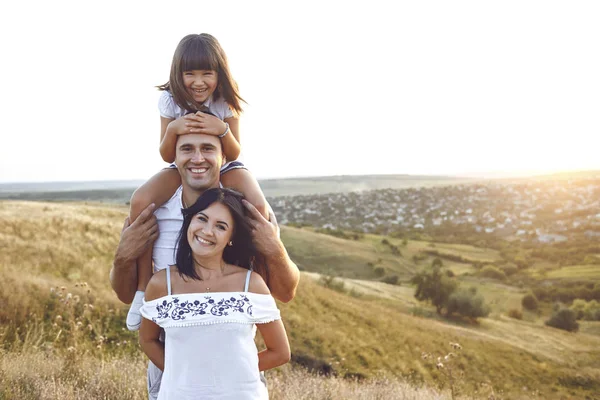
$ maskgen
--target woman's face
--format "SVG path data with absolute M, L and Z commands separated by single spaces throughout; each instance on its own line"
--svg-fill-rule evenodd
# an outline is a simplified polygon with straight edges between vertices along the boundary
M 228 208 L 221 203 L 215 202 L 204 210 L 193 216 L 187 232 L 187 238 L 193 254 L 200 256 L 210 256 L 219 254 L 221 255 L 233 235 L 235 226 L 233 218 Z

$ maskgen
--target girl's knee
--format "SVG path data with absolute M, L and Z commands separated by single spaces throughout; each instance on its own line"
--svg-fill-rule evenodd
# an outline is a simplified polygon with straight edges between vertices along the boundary
M 154 201 L 149 194 L 139 188 L 133 192 L 130 202 L 130 216 L 131 222 L 148 206 Z
M 266 201 L 264 197 L 261 194 L 257 196 L 245 196 L 248 201 L 266 218 L 268 219 L 269 217 L 269 209 Z

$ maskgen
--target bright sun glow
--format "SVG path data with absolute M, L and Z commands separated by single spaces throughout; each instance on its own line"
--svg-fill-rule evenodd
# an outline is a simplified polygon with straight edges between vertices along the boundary
M 0 100 L 3 116 L 3 140 L 0 149 L 0 182 L 147 178 L 164 166 L 158 153 L 159 127 L 156 86 L 167 81 L 172 54 L 179 40 L 188 33 L 208 32 L 218 38 L 228 55 L 232 71 L 248 104 L 241 121 L 243 158 L 258 178 L 350 174 L 425 174 L 472 175 L 540 173 L 567 170 L 600 169 L 597 153 L 600 124 L 600 54 L 597 50 L 600 31 L 598 2 L 499 1 L 413 2 L 303 2 L 299 3 L 209 2 L 60 2 L 11 2 L 2 6 L 3 22 L 0 29 L 5 60 L 0 66 L 4 94 Z

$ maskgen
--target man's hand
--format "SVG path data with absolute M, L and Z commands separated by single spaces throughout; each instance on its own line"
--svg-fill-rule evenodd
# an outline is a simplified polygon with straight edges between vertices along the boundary
M 245 200 L 242 200 L 243 204 L 249 211 L 251 218 L 249 222 L 252 228 L 253 241 L 258 251 L 266 257 L 276 256 L 282 253 L 282 248 L 283 246 L 279 238 L 280 236 L 280 229 L 273 211 L 269 209 L 269 221 L 249 202 Z
M 115 256 L 115 268 L 119 268 L 119 266 L 132 263 L 158 238 L 158 227 L 154 213 L 155 204 L 151 204 L 147 208 L 143 210 L 135 221 L 130 226 L 128 217 L 126 219 L 121 234 L 121 238 Z
M 136 261 L 151 244 L 155 241 L 158 236 L 158 226 L 153 213 L 155 206 L 152 204 L 143 210 L 133 224 L 129 225 L 129 218 L 126 219 L 122 230 L 120 240 L 109 276 L 112 287 L 120 300 L 125 303 L 131 303 L 135 295 L 137 284 L 137 265 Z
M 264 257 L 264 261 L 268 264 L 268 275 L 269 288 L 273 297 L 283 302 L 289 302 L 294 298 L 299 280 L 299 271 L 297 267 L 289 257 L 285 248 L 279 237 L 280 231 L 273 210 L 269 209 L 269 221 L 251 204 L 247 200 L 242 200 L 244 205 L 249 211 L 251 218 L 249 222 L 252 228 L 253 241 L 258 251 Z

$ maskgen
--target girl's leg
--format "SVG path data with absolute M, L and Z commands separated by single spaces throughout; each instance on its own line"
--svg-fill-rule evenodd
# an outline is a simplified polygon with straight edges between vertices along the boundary
M 158 207 L 167 202 L 173 195 L 181 183 L 181 179 L 177 169 L 173 168 L 167 168 L 156 174 L 134 192 L 131 199 L 130 206 L 130 222 L 133 222 L 139 215 L 149 204 L 153 203 Z M 152 246 L 137 259 L 137 270 L 138 284 L 137 291 L 129 311 L 127 318 L 127 327 L 131 330 L 138 330 L 141 323 L 141 315 L 139 312 L 144 296 L 145 289 L 153 273 L 152 262 Z
M 250 203 L 254 205 L 263 216 L 268 219 L 269 217 L 267 202 L 263 193 L 257 181 L 249 171 L 243 168 L 237 168 L 226 172 L 220 176 L 221 184 L 225 187 L 231 188 L 241 192 Z

